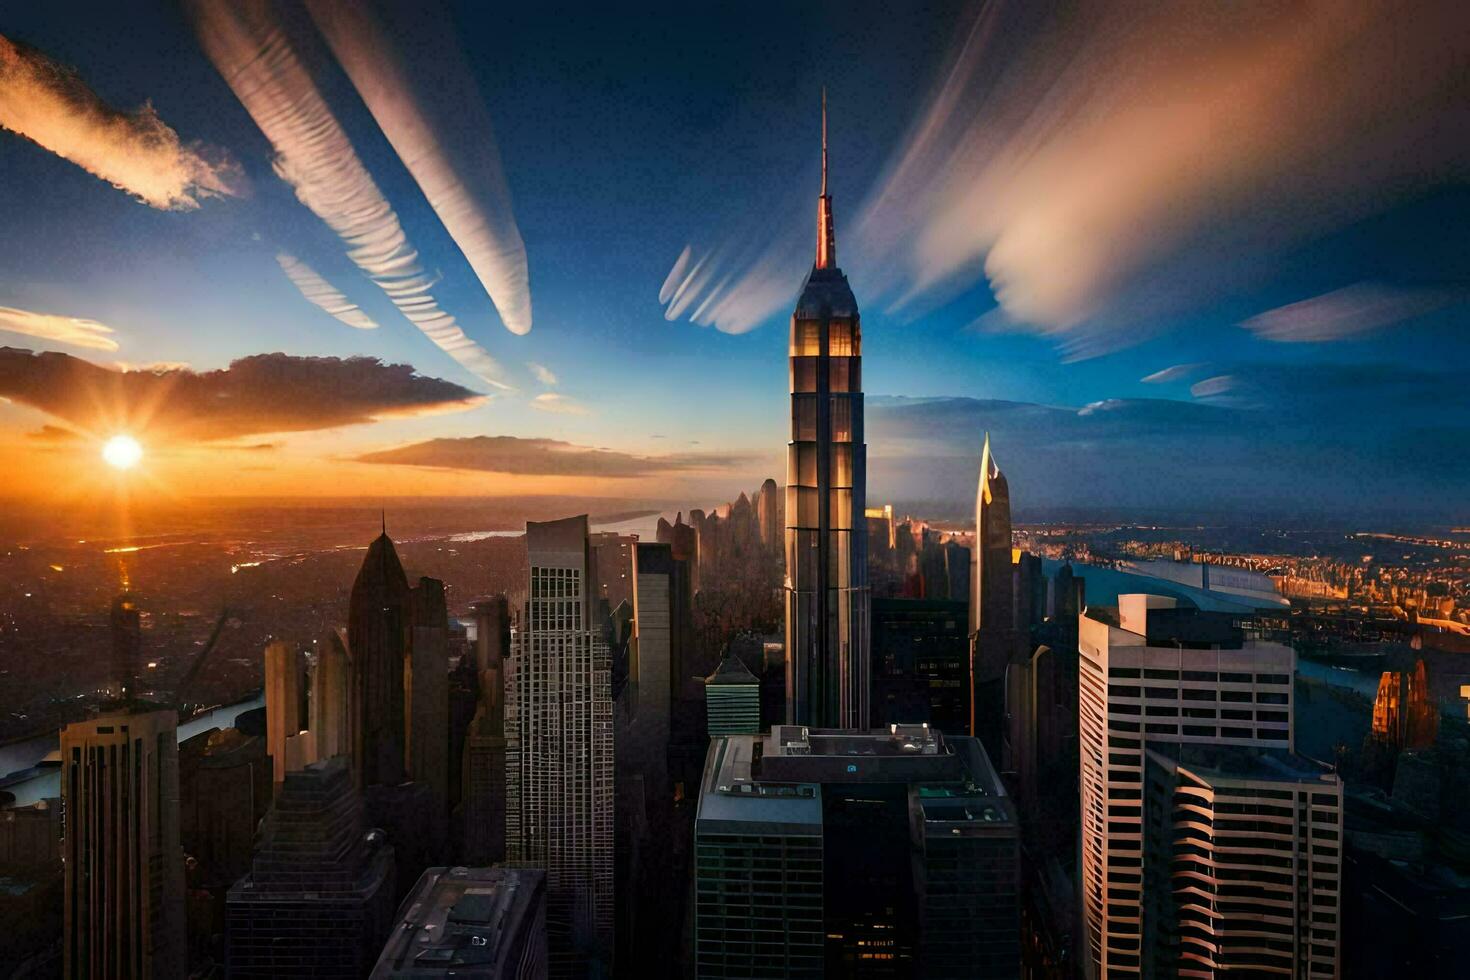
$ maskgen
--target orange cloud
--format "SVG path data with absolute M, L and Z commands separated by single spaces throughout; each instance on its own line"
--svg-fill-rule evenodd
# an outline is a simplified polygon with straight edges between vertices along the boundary
M 113 338 L 113 328 L 94 320 L 28 311 L 7 307 L 0 307 L 0 330 L 21 334 L 49 341 L 104 351 L 116 351 L 120 346 Z
M 111 108 L 71 69 L 35 50 L 0 36 L 0 127 L 15 132 L 157 209 L 188 210 L 199 207 L 199 198 L 240 195 L 244 188 L 243 170 L 224 151 L 197 143 L 185 145 L 148 103 L 130 113 Z

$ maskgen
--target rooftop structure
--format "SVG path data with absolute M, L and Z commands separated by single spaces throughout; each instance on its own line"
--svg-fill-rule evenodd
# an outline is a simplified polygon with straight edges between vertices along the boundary
M 466 980 L 538 980 L 547 976 L 545 872 L 537 869 L 438 867 L 427 869 L 401 905 L 399 919 L 370 976 L 375 979 L 454 977 Z

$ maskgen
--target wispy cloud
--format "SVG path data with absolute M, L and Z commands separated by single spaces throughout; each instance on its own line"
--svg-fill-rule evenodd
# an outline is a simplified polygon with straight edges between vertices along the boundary
M 359 456 L 356 461 L 363 462 L 530 475 L 629 478 L 679 472 L 727 469 L 749 463 L 753 457 L 737 454 L 684 454 L 645 456 L 578 445 L 558 440 L 504 436 L 478 436 L 461 438 L 441 438 Z
M 1141 383 L 1154 384 L 1170 383 L 1183 380 L 1204 366 L 1199 363 L 1184 363 L 1171 366 L 1148 375 L 1140 379 Z
M 1362 282 L 1327 293 L 1271 310 L 1243 321 L 1242 326 L 1263 339 L 1285 343 L 1325 342 L 1356 338 L 1385 327 L 1423 315 L 1446 304 L 1450 297 L 1445 293 L 1427 290 L 1399 289 L 1372 282 Z
M 107 105 L 72 69 L 35 50 L 0 36 L 0 127 L 15 132 L 155 208 L 174 210 L 197 209 L 200 198 L 239 195 L 245 186 L 242 170 L 225 151 L 197 143 L 184 144 L 148 103 L 129 113 Z
M 1470 131 L 1459 125 L 1465 6 L 1448 0 L 1418 5 L 1412 18 L 1390 0 L 1363 0 L 1349 5 L 1052 4 L 988 3 L 977 7 L 925 108 L 861 211 L 848 253 L 867 290 L 910 316 L 952 300 L 984 278 L 1012 320 L 1053 338 L 1072 356 L 1087 356 L 1140 341 L 1169 313 L 1231 283 L 1245 262 L 1263 262 L 1293 244 L 1384 206 L 1393 189 L 1447 180 L 1470 159 Z
M 775 242 L 752 255 L 748 246 L 729 245 L 701 252 L 696 259 L 692 245 L 686 246 L 671 268 L 659 292 L 659 302 L 665 306 L 664 319 L 671 321 L 686 318 L 699 325 L 713 327 L 728 334 L 742 334 L 763 323 L 793 301 L 800 283 L 801 251 L 794 236 L 786 234 L 778 237 Z
M 8 307 L 0 307 L 0 330 L 12 332 L 55 342 L 104 351 L 116 351 L 119 347 L 112 328 L 95 320 L 34 312 Z
M 582 415 L 590 414 L 589 410 L 579 402 L 563 394 L 552 392 L 546 392 L 536 396 L 528 402 L 532 408 L 546 412 L 559 414 Z
M 440 307 L 432 292 L 435 278 L 425 272 L 394 211 L 354 151 L 352 145 L 283 32 L 267 0 L 242 0 L 228 3 L 190 0 L 200 40 L 209 57 L 276 151 L 275 172 L 294 189 L 299 200 L 338 233 L 348 247 L 348 256 L 380 287 L 400 311 L 434 343 L 479 378 L 496 387 L 506 388 L 498 362 L 460 328 L 453 316 Z
M 533 324 L 526 250 L 514 216 L 509 188 L 504 174 L 488 114 L 438 5 L 379 5 L 379 16 L 390 17 L 402 44 L 395 44 L 367 2 L 344 3 L 309 0 L 307 6 L 316 24 L 382 130 L 476 274 L 510 332 L 526 335 Z
M 555 387 L 558 383 L 558 378 L 550 369 L 536 362 L 528 362 L 527 367 L 535 378 L 542 384 L 549 387 Z
M 1202 380 L 1191 385 L 1190 392 L 1192 396 L 1203 399 L 1216 398 L 1229 393 L 1238 387 L 1237 379 L 1233 376 L 1228 374 L 1215 376 Z
M 451 382 L 417 374 L 409 364 L 386 364 L 374 358 L 300 357 L 277 353 L 235 359 L 226 369 L 199 372 L 187 369 L 116 371 L 67 354 L 0 348 L 0 395 L 42 411 L 76 428 L 95 433 L 128 431 L 142 438 L 175 438 L 216 441 L 275 432 L 309 431 L 370 422 L 378 419 L 462 411 L 481 404 L 485 397 Z
M 359 329 L 375 329 L 379 326 L 363 311 L 304 262 L 286 253 L 277 253 L 276 259 L 282 270 L 305 299 L 317 306 L 346 325 Z

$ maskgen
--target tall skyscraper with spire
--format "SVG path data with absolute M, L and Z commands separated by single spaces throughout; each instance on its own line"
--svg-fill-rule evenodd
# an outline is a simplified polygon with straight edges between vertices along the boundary
M 1004 729 L 1006 668 L 1020 649 L 1014 603 L 1012 532 L 1008 484 L 992 454 L 988 432 L 984 440 L 976 500 L 976 537 L 971 553 L 970 584 L 971 681 L 971 734 L 979 738 L 993 758 L 1002 759 L 1002 733 Z
M 405 726 L 404 663 L 407 652 L 410 592 L 407 578 L 386 529 L 369 547 L 350 594 L 347 644 L 355 666 L 354 770 L 359 786 L 397 786 L 405 777 Z
M 866 448 L 864 444 L 860 316 L 847 279 L 837 265 L 833 215 L 827 178 L 826 100 L 824 91 L 822 115 L 822 182 L 818 205 L 816 257 L 791 319 L 789 355 L 791 416 L 785 511 L 787 698 L 787 721 L 801 726 L 868 728 L 871 679 L 869 644 L 869 589 L 867 580 L 865 506 Z

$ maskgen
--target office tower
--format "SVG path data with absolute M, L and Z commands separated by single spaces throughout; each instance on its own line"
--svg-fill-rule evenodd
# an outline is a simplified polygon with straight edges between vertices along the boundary
M 176 714 L 172 710 L 113 713 L 66 726 L 61 732 L 62 794 L 64 808 L 64 959 L 67 978 L 172 978 L 184 975 L 186 953 L 183 858 L 180 843 Z
M 863 431 L 860 316 L 854 296 L 836 261 L 833 217 L 827 185 L 826 111 L 823 98 L 822 190 L 819 198 L 816 258 L 791 318 L 790 339 L 791 439 L 789 443 L 785 513 L 785 638 L 788 668 L 787 721 L 794 724 L 848 728 L 867 728 L 871 682 L 865 513 L 866 453 Z
M 273 770 L 264 739 L 247 735 L 234 728 L 211 728 L 179 743 L 180 835 L 184 853 L 195 861 L 190 885 L 221 893 L 250 869 L 255 831 L 271 802 L 273 791 Z
M 696 834 L 696 975 L 700 977 L 1016 977 L 1019 971 L 1018 858 L 1014 808 L 977 740 L 967 737 L 948 739 L 925 725 L 859 732 L 776 726 L 769 735 L 713 738 L 701 789 Z
M 363 803 L 345 759 L 337 757 L 290 772 L 261 825 L 251 871 L 230 888 L 226 902 L 226 971 L 232 979 L 300 978 L 315 980 L 359 980 L 371 968 L 391 925 L 393 913 L 393 848 L 369 832 L 363 816 Z
M 141 653 L 141 617 L 135 598 L 130 592 L 124 592 L 113 599 L 110 612 L 110 628 L 111 654 L 106 692 L 111 700 L 124 701 L 133 696 Z
M 264 656 L 267 735 L 267 750 L 272 760 L 274 785 L 279 787 L 288 771 L 299 769 L 315 759 L 311 733 L 303 731 L 302 701 L 305 692 L 303 663 L 297 650 L 286 643 L 276 641 L 267 645 Z
M 768 478 L 762 484 L 756 497 L 756 511 L 759 524 L 761 543 L 769 551 L 775 553 L 781 549 L 781 497 L 780 490 L 774 479 Z
M 513 650 L 507 686 L 507 849 L 509 861 L 546 869 L 552 973 L 561 977 L 580 974 L 591 960 L 610 968 L 612 957 L 613 908 L 613 743 L 609 653 L 600 628 L 591 619 L 587 517 L 582 516 L 549 522 L 527 522 L 529 579 L 524 616 L 512 639 Z
M 670 544 L 674 558 L 687 563 L 692 592 L 699 592 L 699 567 L 700 563 L 698 533 L 691 525 L 684 522 L 680 512 L 672 526 L 661 517 L 656 534 L 656 542 L 662 544 Z
M 705 687 L 707 714 L 707 730 L 710 737 L 745 734 L 758 734 L 761 729 L 760 680 L 733 654 L 727 651 L 715 672 L 705 679 Z
M 472 867 L 426 868 L 400 909 L 401 914 L 371 974 L 371 980 L 405 980 L 455 977 L 464 980 L 543 980 L 547 975 L 546 898 L 545 874 L 542 870 Z
M 1438 708 L 1430 696 L 1424 659 L 1419 659 L 1413 672 L 1386 671 L 1382 673 L 1373 708 L 1372 721 L 1372 738 L 1395 749 L 1427 749 L 1433 747 L 1438 731 Z
M 462 769 L 462 818 L 463 862 L 472 866 L 487 865 L 504 860 L 506 805 L 505 670 L 510 648 L 510 615 L 506 596 L 497 595 L 474 603 L 476 638 L 473 654 L 480 674 L 480 699 L 465 739 Z
M 1098 977 L 1136 977 L 1143 971 L 1145 839 L 1143 793 L 1147 751 L 1166 743 L 1291 751 L 1292 747 L 1292 685 L 1296 659 L 1290 647 L 1253 638 L 1223 614 L 1204 613 L 1165 596 L 1119 595 L 1117 607 L 1088 606 L 1079 619 L 1080 681 L 1079 720 L 1082 839 L 1081 896 L 1087 948 L 1082 951 Z M 1235 910 L 1222 903 L 1218 914 L 1228 918 Z M 1322 862 L 1339 864 L 1336 855 Z
M 1143 974 L 1149 976 L 1201 976 L 1274 975 L 1308 978 L 1337 978 L 1343 824 L 1343 786 L 1336 773 L 1283 749 L 1214 744 L 1150 743 L 1145 754 L 1144 809 L 1147 819 L 1144 865 Z
M 341 756 L 352 757 L 356 742 L 353 728 L 360 713 L 353 708 L 353 698 L 356 691 L 353 660 L 348 649 L 345 631 L 338 629 L 327 629 L 317 642 L 310 686 L 309 728 L 315 741 L 316 754 L 321 760 Z
M 926 722 L 940 731 L 964 732 L 968 729 L 970 697 L 968 615 L 965 600 L 876 598 L 872 602 L 872 651 L 874 667 L 874 712 L 884 724 Z
M 589 544 L 592 556 L 591 572 L 593 589 L 591 595 L 592 601 L 606 600 L 609 613 L 624 602 L 632 603 L 637 572 L 636 555 L 639 538 L 635 535 L 624 535 L 611 532 L 597 532 L 589 535 Z
M 404 674 L 409 623 L 409 585 L 391 540 L 385 532 L 372 542 L 350 592 L 347 646 L 353 659 L 354 700 L 354 774 L 359 786 L 396 785 L 404 780 L 405 746 Z
M 1007 667 L 1027 654 L 1025 634 L 1017 627 L 1009 494 L 1007 481 L 992 456 L 988 432 L 983 447 L 976 502 L 976 538 L 971 554 L 970 584 L 971 678 L 971 734 L 981 738 L 991 756 L 1007 767 L 1004 744 L 1007 730 L 1005 712 Z
M 406 721 L 406 759 L 411 779 L 428 786 L 437 799 L 436 818 L 442 819 L 446 811 L 449 792 L 449 713 L 448 618 L 443 582 L 429 578 L 420 578 L 418 585 L 410 590 L 410 639 L 407 669 L 404 676 L 404 698 Z

